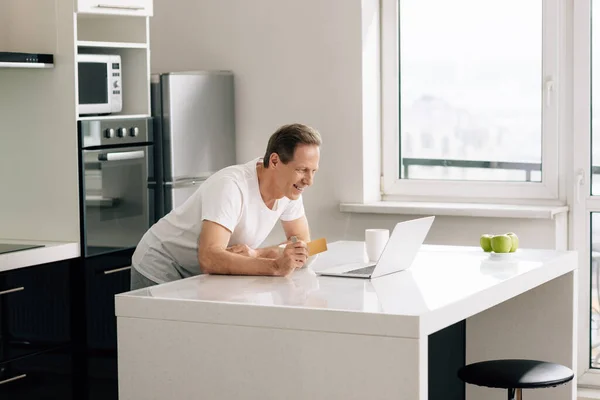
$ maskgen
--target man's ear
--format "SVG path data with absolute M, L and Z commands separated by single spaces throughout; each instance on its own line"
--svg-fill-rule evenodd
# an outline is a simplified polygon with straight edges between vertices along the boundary
M 275 167 L 280 163 L 280 159 L 278 154 L 276 153 L 272 153 L 270 156 L 270 164 L 271 164 Z

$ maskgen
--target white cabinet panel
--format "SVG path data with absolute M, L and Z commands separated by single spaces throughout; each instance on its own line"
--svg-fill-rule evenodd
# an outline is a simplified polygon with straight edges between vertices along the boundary
M 109 14 L 126 15 L 153 16 L 153 0 L 77 0 L 77 11 L 81 13 Z

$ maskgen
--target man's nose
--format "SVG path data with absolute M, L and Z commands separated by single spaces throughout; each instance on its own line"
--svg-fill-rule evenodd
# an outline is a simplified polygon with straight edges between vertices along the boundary
M 304 184 L 309 186 L 313 184 L 314 175 L 311 173 L 307 173 L 304 179 Z

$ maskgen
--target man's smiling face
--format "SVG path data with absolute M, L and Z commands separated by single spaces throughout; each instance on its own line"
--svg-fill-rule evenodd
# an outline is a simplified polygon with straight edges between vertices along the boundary
M 307 145 L 301 144 L 296 147 L 293 159 L 286 164 L 280 163 L 277 173 L 277 185 L 287 198 L 294 200 L 298 199 L 305 189 L 313 183 L 314 176 L 318 169 L 319 165 L 320 151 L 319 146 L 313 145 Z

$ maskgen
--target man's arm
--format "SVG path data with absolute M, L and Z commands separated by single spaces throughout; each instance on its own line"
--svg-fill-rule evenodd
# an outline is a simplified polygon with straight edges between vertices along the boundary
M 225 250 L 231 236 L 231 232 L 223 226 L 211 221 L 205 220 L 204 219 L 198 245 L 198 260 L 203 273 L 211 274 L 254 275 L 287 276 L 296 268 L 305 260 L 305 249 L 292 249 L 286 250 L 289 254 L 285 257 L 280 258 L 281 263 L 273 259 L 248 257 Z M 293 252 L 298 252 L 298 261 L 294 260 Z
M 279 247 L 279 245 L 275 245 L 277 246 L 273 246 L 262 248 L 260 248 L 256 249 L 257 257 L 261 258 L 274 259 L 275 259 L 280 256 L 281 252 L 282 252 L 282 248 Z
M 258 258 L 247 257 L 227 251 L 226 248 L 230 238 L 231 232 L 223 226 L 211 221 L 205 220 L 202 223 L 202 228 L 199 239 L 198 248 L 198 259 L 202 272 L 212 274 L 274 275 L 277 268 L 274 260 L 270 260 Z
M 308 222 L 305 216 L 303 216 L 295 220 L 289 221 L 281 221 L 288 243 L 289 243 L 292 236 L 296 236 L 298 240 L 308 243 L 310 238 Z M 256 249 L 257 257 L 276 259 L 280 254 L 282 250 L 279 246 L 273 246 L 269 247 Z
M 310 241 L 309 225 L 306 216 L 301 217 L 290 221 L 282 221 L 282 226 L 284 230 L 287 239 L 290 240 L 291 236 L 296 236 L 300 240 L 306 243 Z

